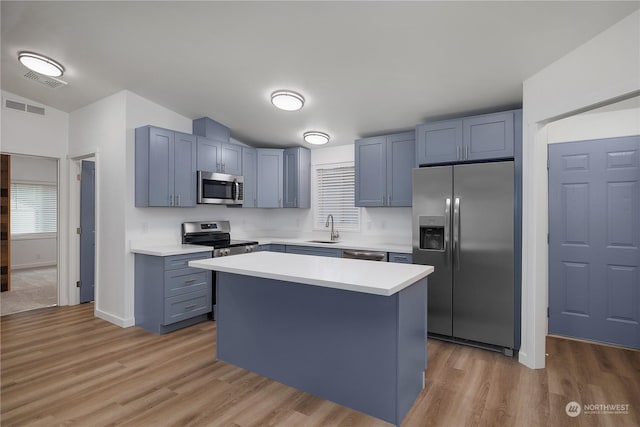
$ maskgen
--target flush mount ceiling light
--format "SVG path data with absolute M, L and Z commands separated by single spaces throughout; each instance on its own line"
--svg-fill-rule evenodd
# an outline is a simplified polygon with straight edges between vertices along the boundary
M 271 101 L 273 105 L 280 109 L 287 111 L 295 111 L 299 110 L 303 107 L 304 103 L 304 97 L 296 92 L 284 90 L 280 90 L 272 93 L 271 96 Z
M 325 144 L 329 142 L 329 135 L 325 133 L 317 131 L 308 131 L 303 134 L 304 140 L 308 143 L 316 145 L 321 145 Z
M 40 74 L 52 77 L 58 77 L 62 76 L 64 72 L 64 68 L 62 65 L 55 61 L 42 55 L 36 54 L 37 53 L 23 51 L 18 53 L 18 58 L 21 63 L 28 68 Z

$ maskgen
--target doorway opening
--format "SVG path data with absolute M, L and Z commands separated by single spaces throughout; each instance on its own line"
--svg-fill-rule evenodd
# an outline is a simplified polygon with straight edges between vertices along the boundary
M 2 154 L 2 212 L 3 274 L 2 293 L 0 297 L 0 315 L 6 315 L 51 306 L 58 305 L 58 194 L 58 159 L 34 156 Z

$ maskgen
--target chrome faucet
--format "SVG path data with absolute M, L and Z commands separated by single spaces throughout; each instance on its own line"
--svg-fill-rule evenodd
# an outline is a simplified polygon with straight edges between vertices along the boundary
M 339 232 L 336 230 L 334 230 L 334 218 L 332 214 L 328 214 L 326 222 L 325 227 L 329 227 L 329 218 L 331 221 L 331 233 L 330 238 L 331 236 L 331 241 L 333 241 L 339 238 Z

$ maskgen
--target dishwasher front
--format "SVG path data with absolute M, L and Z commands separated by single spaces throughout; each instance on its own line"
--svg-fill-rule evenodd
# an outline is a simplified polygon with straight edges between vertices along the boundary
M 342 253 L 342 258 L 356 259 L 378 261 L 387 262 L 388 258 L 387 252 L 372 251 L 350 250 L 345 249 Z

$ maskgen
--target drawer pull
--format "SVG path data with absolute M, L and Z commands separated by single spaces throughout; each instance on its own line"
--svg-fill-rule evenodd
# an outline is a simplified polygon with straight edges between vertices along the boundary
M 189 304 L 184 307 L 185 310 L 190 310 L 195 308 L 198 307 L 198 304 Z
M 192 284 L 197 282 L 199 280 L 195 279 L 191 279 L 184 282 L 184 283 L 188 285 L 188 284 Z
M 402 259 L 407 260 L 407 257 L 405 256 L 395 256 L 396 259 Z

